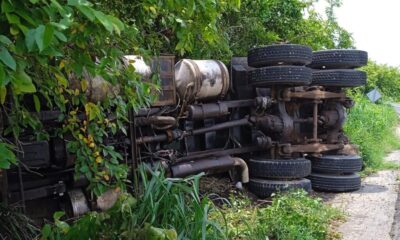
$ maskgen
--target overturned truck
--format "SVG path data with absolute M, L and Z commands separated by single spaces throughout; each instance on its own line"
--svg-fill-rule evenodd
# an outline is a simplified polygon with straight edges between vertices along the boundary
M 263 198 L 270 196 L 273 192 L 296 188 L 338 192 L 357 190 L 360 186 L 360 177 L 354 172 L 361 171 L 362 160 L 358 155 L 356 146 L 352 145 L 342 130 L 346 117 L 346 112 L 355 104 L 346 95 L 345 89 L 366 84 L 366 73 L 354 69 L 367 64 L 367 53 L 359 50 L 329 50 L 314 52 L 307 46 L 287 44 L 258 47 L 250 50 L 247 57 L 233 57 L 228 66 L 217 60 L 197 60 L 183 59 L 175 63 L 174 56 L 162 56 L 155 58 L 148 64 L 139 56 L 125 56 L 126 63 L 133 64 L 138 73 L 145 79 L 154 71 L 158 72 L 161 79 L 161 89 L 158 100 L 150 107 L 129 115 L 131 122 L 128 136 L 116 134 L 107 141 L 121 151 L 131 169 L 141 163 L 158 164 L 166 169 L 166 173 L 173 177 L 182 177 L 202 172 L 210 173 L 229 172 L 232 179 L 239 187 L 243 184 L 256 195 Z M 27 212 L 40 217 L 42 208 L 50 212 L 61 208 L 71 216 L 77 216 L 94 207 L 85 190 L 88 181 L 74 177 L 74 157 L 66 151 L 66 140 L 55 138 L 48 141 L 22 142 L 24 153 L 19 159 L 24 167 L 17 167 L 2 172 L 0 189 L 2 201 L 10 203 L 21 202 L 25 205 L 33 205 Z M 57 111 L 40 112 L 41 121 L 50 123 L 57 119 Z

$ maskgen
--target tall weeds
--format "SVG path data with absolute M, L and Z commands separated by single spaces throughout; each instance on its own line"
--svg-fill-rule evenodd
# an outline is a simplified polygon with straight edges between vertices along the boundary
M 398 123 L 398 116 L 397 114 L 391 105 L 384 103 L 376 104 L 372 103 L 367 99 L 361 95 L 355 95 L 354 97 L 356 102 L 355 106 L 350 110 L 344 130 L 349 137 L 351 142 L 359 145 L 363 157 L 365 168 L 368 170 L 375 170 L 388 166 L 383 160 L 386 153 L 392 150 L 400 147 L 400 140 L 396 135 L 395 128 Z
M 153 171 L 142 166 L 140 172 L 142 189 L 140 194 L 137 199 L 127 193 L 122 194 L 115 205 L 107 211 L 102 213 L 92 212 L 70 225 L 60 220 L 61 215 L 58 212 L 55 217 L 55 226 L 46 225 L 42 231 L 42 235 L 43 239 L 143 239 L 171 240 L 180 239 L 184 240 L 201 239 L 226 239 L 225 234 L 221 227 L 215 222 L 208 218 L 209 213 L 215 211 L 212 203 L 206 198 L 199 198 L 199 180 L 202 175 L 198 175 L 188 178 L 182 179 L 166 178 L 163 171 Z

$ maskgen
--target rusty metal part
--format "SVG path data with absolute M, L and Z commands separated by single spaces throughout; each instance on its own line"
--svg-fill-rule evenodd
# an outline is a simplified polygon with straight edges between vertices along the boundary
M 278 145 L 280 152 L 284 155 L 295 153 L 318 153 L 335 150 L 343 149 L 344 145 L 345 144 L 329 144 L 314 143 L 310 144 L 295 145 L 287 144 L 282 144 Z
M 337 152 L 338 155 L 358 155 L 360 154 L 359 147 L 358 145 L 352 144 L 345 144 L 344 147 Z
M 329 99 L 337 99 L 343 101 L 346 99 L 346 94 L 343 92 L 336 93 L 334 92 L 325 91 L 318 89 L 313 90 L 309 91 L 291 91 L 291 89 L 290 88 L 286 88 L 283 92 L 283 100 L 285 101 L 289 101 L 293 98 L 308 99 L 318 100 Z
M 90 211 L 89 205 L 85 195 L 81 189 L 73 189 L 67 193 L 68 200 L 70 209 L 70 215 L 74 217 L 78 217 Z
M 318 106 L 319 102 L 318 101 L 314 101 L 313 116 L 313 137 L 312 141 L 314 142 L 318 142 Z
M 281 141 L 285 142 L 289 142 L 293 139 L 294 129 L 294 123 L 293 118 L 288 115 L 286 108 L 286 104 L 284 102 L 280 102 L 278 103 L 279 115 L 282 120 L 283 124 L 283 129 L 282 134 Z
M 171 166 L 171 173 L 173 177 L 184 177 L 189 175 L 196 174 L 202 172 L 211 173 L 223 170 L 227 170 L 232 168 L 236 166 L 240 166 L 241 170 L 242 182 L 246 184 L 249 180 L 248 167 L 244 160 L 240 158 L 233 158 L 230 156 L 222 156 L 220 157 L 201 159 L 193 161 L 181 163 Z

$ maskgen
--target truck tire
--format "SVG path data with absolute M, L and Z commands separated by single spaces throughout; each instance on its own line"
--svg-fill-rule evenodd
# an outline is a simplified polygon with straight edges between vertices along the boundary
M 312 63 L 312 49 L 307 46 L 292 44 L 288 44 L 284 45 L 273 45 L 258 47 L 252 49 L 248 51 L 248 65 L 254 67 L 261 67 L 281 65 L 306 65 Z
M 315 69 L 351 69 L 364 66 L 368 63 L 368 53 L 364 51 L 358 50 L 346 50 L 340 49 L 338 50 L 327 50 L 314 52 L 313 54 L 312 63 L 308 66 Z
M 316 173 L 323 173 L 342 174 L 358 172 L 362 169 L 362 158 L 357 155 L 350 156 L 342 155 L 324 155 L 320 157 L 315 157 L 311 156 L 307 158 L 312 161 L 312 171 Z
M 248 186 L 250 191 L 257 196 L 261 198 L 263 198 L 270 197 L 272 193 L 281 192 L 287 191 L 293 189 L 303 189 L 307 192 L 311 190 L 311 184 L 310 180 L 306 179 L 293 180 L 289 181 L 279 180 L 270 180 L 255 178 L 251 178 Z
M 342 69 L 337 69 L 335 70 L 326 70 L 314 71 L 312 74 L 312 85 L 322 86 L 335 87 L 356 87 L 365 85 L 367 77 L 365 72 L 356 70 Z
M 261 158 L 254 158 L 249 160 L 249 172 L 251 177 L 269 178 L 278 179 L 291 179 L 302 178 L 308 176 L 311 172 L 311 161 L 307 159 L 302 158 L 294 159 L 265 159 Z
M 335 175 L 325 174 L 313 173 L 308 177 L 311 181 L 312 187 L 315 191 L 332 192 L 347 192 L 359 190 L 361 186 L 361 181 L 360 177 L 356 174 L 342 175 Z
M 255 86 L 260 86 L 262 87 L 274 85 L 289 85 L 294 86 L 309 85 L 312 80 L 312 70 L 306 67 L 300 66 L 273 66 L 267 67 L 254 69 L 249 71 L 248 75 L 249 83 Z

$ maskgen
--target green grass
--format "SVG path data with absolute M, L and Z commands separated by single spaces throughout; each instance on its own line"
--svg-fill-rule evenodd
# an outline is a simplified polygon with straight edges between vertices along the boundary
M 150 177 L 142 170 L 143 191 L 137 199 L 126 193 L 122 194 L 116 204 L 110 209 L 104 212 L 91 212 L 71 224 L 61 220 L 62 213 L 56 213 L 54 224 L 45 226 L 42 230 L 42 239 L 56 240 L 89 239 L 141 239 L 174 240 L 178 239 L 197 240 L 241 239 L 252 240 L 278 239 L 293 240 L 313 240 L 332 239 L 334 235 L 329 229 L 331 221 L 342 218 L 342 213 L 324 204 L 320 199 L 308 196 L 306 192 L 299 191 L 276 195 L 269 206 L 256 205 L 247 197 L 240 195 L 233 195 L 228 205 L 218 208 L 206 197 L 199 198 L 199 175 L 190 178 L 180 179 L 171 179 L 165 178 L 163 172 L 151 172 Z
M 393 163 L 388 163 L 384 161 L 384 158 L 387 153 L 395 149 L 400 149 L 400 141 L 395 132 L 395 128 L 398 123 L 398 116 L 393 107 L 386 103 L 376 104 L 372 103 L 367 99 L 358 95 L 355 98 L 356 104 L 350 111 L 345 128 L 345 132 L 349 137 L 351 142 L 360 146 L 361 153 L 363 157 L 365 169 L 366 173 L 386 168 L 397 168 L 398 166 Z
M 275 196 L 270 205 L 266 206 L 254 205 L 247 197 L 232 197 L 231 204 L 223 209 L 224 217 L 228 231 L 228 239 L 239 240 L 243 239 L 250 240 L 281 239 L 290 240 L 314 240 L 333 239 L 338 238 L 338 234 L 330 230 L 330 224 L 335 220 L 343 219 L 343 214 L 337 210 L 328 206 L 324 205 L 321 199 L 310 197 L 303 191 L 292 192 Z

